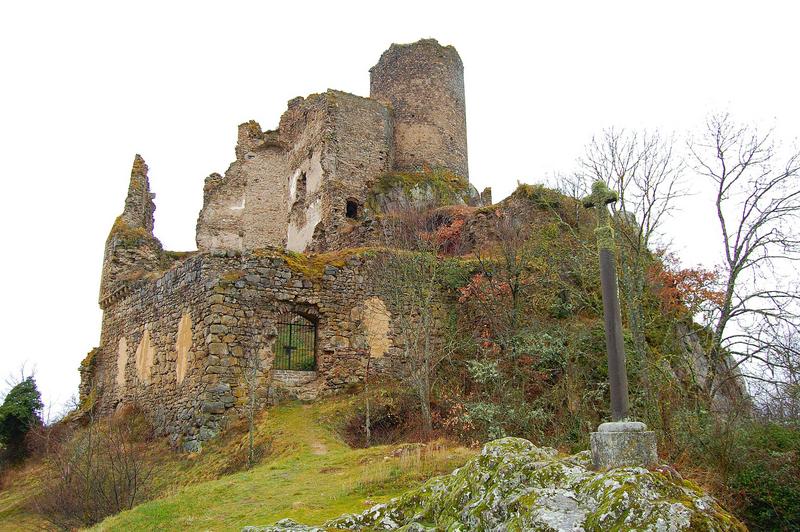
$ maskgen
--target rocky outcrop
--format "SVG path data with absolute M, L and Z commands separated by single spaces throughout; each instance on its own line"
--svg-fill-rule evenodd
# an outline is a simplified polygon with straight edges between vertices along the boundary
M 747 530 L 742 524 L 699 488 L 670 469 L 619 468 L 603 472 L 592 471 L 588 450 L 571 456 L 560 456 L 554 449 L 537 447 L 527 440 L 516 438 L 506 438 L 487 443 L 480 455 L 449 475 L 432 479 L 422 486 L 384 504 L 379 504 L 360 514 L 342 516 L 315 528 L 284 519 L 270 527 L 245 527 L 246 532 L 350 530 L 460 531 L 473 530 L 497 531 L 514 530 L 556 531 L 591 530 L 699 530 L 714 531 Z

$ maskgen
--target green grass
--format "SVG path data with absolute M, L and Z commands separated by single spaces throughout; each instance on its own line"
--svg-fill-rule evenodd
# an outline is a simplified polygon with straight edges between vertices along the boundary
M 288 516 L 301 522 L 317 524 L 346 512 L 359 512 L 378 502 L 383 502 L 422 482 L 431 476 L 447 472 L 463 464 L 474 452 L 470 450 L 441 443 L 422 448 L 415 446 L 383 446 L 366 449 L 350 449 L 332 430 L 332 420 L 341 419 L 342 409 L 348 408 L 345 400 L 310 405 L 294 404 L 268 409 L 259 424 L 257 442 L 266 443 L 269 450 L 262 463 L 250 470 L 203 481 L 203 474 L 211 475 L 229 465 L 229 455 L 240 453 L 246 440 L 246 433 L 209 445 L 200 455 L 189 457 L 179 455 L 157 467 L 155 482 L 163 496 L 105 520 L 92 530 L 239 530 L 246 525 L 265 525 Z
M 0 489 L 0 531 L 39 530 L 47 529 L 48 524 L 38 515 L 28 510 L 25 503 L 31 495 L 37 490 L 39 483 L 37 472 L 42 468 L 34 467 L 24 475 L 13 475 L 13 478 L 8 478 L 5 485 Z

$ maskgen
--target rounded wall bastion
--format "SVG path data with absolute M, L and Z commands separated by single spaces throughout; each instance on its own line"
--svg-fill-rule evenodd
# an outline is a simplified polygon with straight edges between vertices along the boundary
M 394 44 L 382 54 L 377 64 L 370 69 L 370 97 L 388 104 L 392 109 L 394 117 L 394 165 L 397 170 L 418 169 L 427 166 L 433 168 L 446 168 L 463 177 L 468 177 L 468 167 L 463 62 L 453 46 L 442 46 L 434 39 L 424 39 L 415 43 L 402 45 Z

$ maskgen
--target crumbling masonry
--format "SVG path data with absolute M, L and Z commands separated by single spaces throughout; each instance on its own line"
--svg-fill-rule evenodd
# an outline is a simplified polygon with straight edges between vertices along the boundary
M 353 228 L 361 226 L 370 187 L 386 172 L 438 169 L 468 179 L 463 67 L 457 50 L 428 39 L 407 45 L 392 45 L 371 70 L 370 98 L 332 90 L 291 100 L 276 130 L 264 132 L 254 120 L 239 126 L 236 158 L 224 175 L 212 174 L 205 180 L 203 205 L 197 223 L 197 253 L 165 252 L 153 232 L 155 207 L 143 158 L 135 156 L 124 212 L 115 222 L 106 242 L 99 301 L 104 313 L 100 344 L 81 364 L 81 400 L 105 414 L 134 401 L 149 414 L 158 431 L 191 451 L 216 434 L 232 416 L 241 414 L 255 395 L 260 405 L 283 394 L 309 400 L 363 380 L 368 356 L 371 374 L 392 378 L 404 370 L 400 347 L 396 345 L 391 312 L 374 287 L 374 255 L 353 249 Z M 297 341 L 301 324 L 307 336 Z M 308 358 L 297 366 L 300 351 Z

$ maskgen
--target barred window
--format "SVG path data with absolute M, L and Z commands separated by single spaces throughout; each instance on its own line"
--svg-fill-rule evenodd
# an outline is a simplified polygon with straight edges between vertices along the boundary
M 317 323 L 302 315 L 294 313 L 288 313 L 279 316 L 277 327 L 277 338 L 275 344 L 275 354 L 274 369 L 313 371 L 316 367 L 316 355 Z

